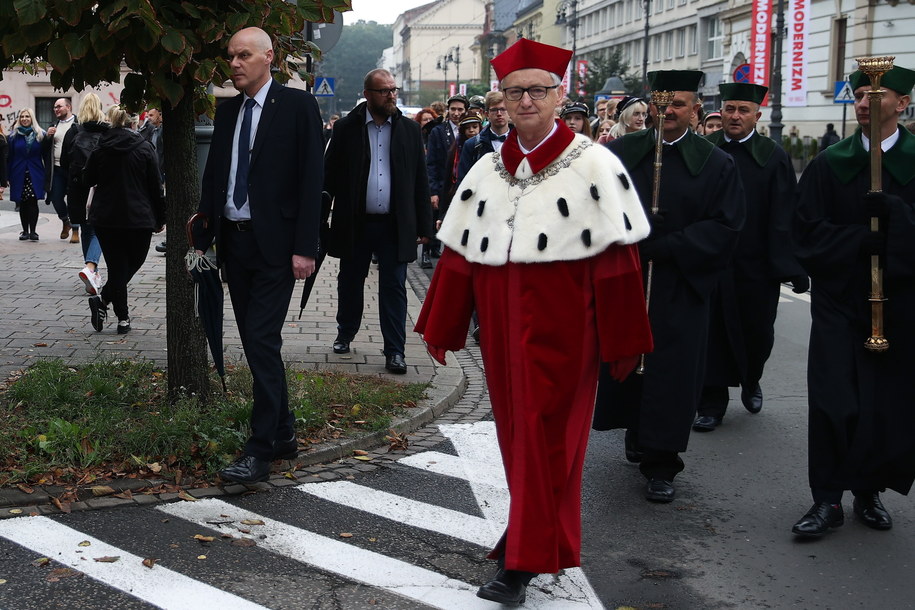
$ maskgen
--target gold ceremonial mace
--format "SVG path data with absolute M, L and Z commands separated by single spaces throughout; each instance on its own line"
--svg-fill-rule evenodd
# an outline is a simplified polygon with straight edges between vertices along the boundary
M 860 70 L 870 77 L 871 87 L 867 92 L 869 105 L 869 123 L 871 186 L 870 192 L 882 192 L 882 166 L 881 105 L 885 91 L 880 88 L 880 78 L 893 67 L 894 56 L 883 56 L 856 58 Z M 865 342 L 865 348 L 870 351 L 879 352 L 887 351 L 889 344 L 884 335 L 884 303 L 886 299 L 883 293 L 883 270 L 879 255 L 871 255 L 871 291 L 869 298 L 872 310 L 871 335 Z M 873 216 L 870 220 L 870 232 L 879 232 L 879 217 Z
M 656 124 L 656 134 L 655 157 L 653 170 L 653 189 L 652 193 L 651 214 L 657 215 L 659 210 L 660 180 L 661 176 L 663 145 L 663 124 L 667 106 L 671 104 L 675 95 L 674 91 L 655 90 L 650 92 L 650 100 L 658 109 Z M 649 310 L 653 273 L 653 260 L 649 259 L 647 268 L 645 294 L 646 309 Z M 645 354 L 642 353 L 636 373 L 642 375 L 645 371 Z

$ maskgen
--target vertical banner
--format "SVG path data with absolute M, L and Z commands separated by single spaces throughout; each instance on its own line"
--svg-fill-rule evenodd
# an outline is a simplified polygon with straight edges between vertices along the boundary
M 802 107 L 807 106 L 807 81 L 808 73 L 807 54 L 810 31 L 809 25 L 811 0 L 790 0 L 790 9 L 787 22 L 788 30 L 787 45 L 787 70 L 785 106 Z
M 750 68 L 749 82 L 768 87 L 769 83 L 771 46 L 772 1 L 768 0 L 753 0 L 752 29 L 749 64 Z M 761 105 L 768 105 L 768 94 Z
M 467 94 L 467 84 L 465 83 L 460 83 L 459 87 L 459 91 L 460 95 L 466 96 Z
M 449 83 L 449 97 L 452 97 L 456 95 L 457 89 L 456 84 L 454 83 Z
M 500 81 L 496 80 L 491 80 L 490 83 L 490 91 L 499 91 L 500 89 L 499 87 Z
M 563 88 L 567 95 L 571 92 L 571 86 L 570 88 L 571 78 L 571 73 L 572 67 L 570 63 L 566 69 L 561 82 Z
M 587 76 L 588 60 L 576 60 L 576 69 L 578 77 L 578 93 L 579 97 L 584 97 L 586 94 L 585 88 Z

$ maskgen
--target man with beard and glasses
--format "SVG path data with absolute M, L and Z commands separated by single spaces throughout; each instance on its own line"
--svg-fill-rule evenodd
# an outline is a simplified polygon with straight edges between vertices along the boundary
M 384 341 L 385 369 L 394 374 L 406 374 L 407 366 L 404 358 L 407 303 L 406 287 L 406 265 L 416 259 L 417 243 L 428 244 L 433 232 L 432 214 L 423 145 L 419 124 L 404 117 L 396 105 L 398 87 L 391 72 L 378 68 L 365 76 L 363 94 L 366 100 L 334 125 L 333 134 L 325 154 L 325 173 L 324 188 L 332 199 L 329 254 L 340 259 L 337 312 L 338 333 L 333 345 L 333 353 L 346 354 L 362 323 L 365 281 L 373 251 L 378 257 L 380 325 Z

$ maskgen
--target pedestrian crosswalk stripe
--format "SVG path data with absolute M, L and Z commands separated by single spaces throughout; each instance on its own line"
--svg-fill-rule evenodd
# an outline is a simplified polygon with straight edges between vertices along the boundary
M 352 508 L 364 511 L 414 527 L 442 534 L 486 547 L 492 547 L 502 534 L 503 528 L 485 519 L 457 511 L 422 502 L 348 482 L 329 482 L 316 484 L 307 484 L 299 486 L 295 489 L 314 496 Z
M 198 610 L 202 608 L 223 608 L 235 610 L 256 610 L 264 607 L 196 580 L 157 564 L 151 569 L 141 565 L 144 558 L 130 553 L 46 517 L 38 516 L 17 518 L 0 521 L 0 536 L 105 584 L 153 605 L 172 610 Z M 115 563 L 96 562 L 95 558 L 116 556 L 121 558 Z M 87 540 L 90 546 L 78 546 Z
M 163 512 L 222 533 L 228 531 L 209 522 L 253 520 L 263 521 L 264 525 L 255 526 L 259 537 L 256 541 L 261 548 L 345 577 L 351 580 L 384 589 L 392 593 L 442 609 L 467 608 L 492 608 L 491 604 L 475 597 L 476 587 L 417 566 L 286 524 L 215 499 L 171 504 L 158 507 Z
M 437 474 L 462 479 L 472 483 L 480 483 L 499 489 L 507 489 L 503 470 L 500 466 L 496 471 L 487 470 L 482 467 L 469 467 L 469 461 L 460 457 L 435 451 L 426 451 L 402 458 L 398 463 Z

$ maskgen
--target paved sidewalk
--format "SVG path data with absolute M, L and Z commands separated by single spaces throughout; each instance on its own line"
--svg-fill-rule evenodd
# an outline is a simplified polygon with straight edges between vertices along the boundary
M 59 238 L 61 221 L 42 204 L 38 228 L 39 242 L 19 241 L 19 219 L 9 202 L 0 202 L 0 263 L 5 270 L 6 284 L 0 294 L 0 384 L 38 359 L 60 358 L 78 365 L 102 357 L 148 359 L 163 367 L 167 365 L 165 315 L 165 257 L 153 249 L 167 234 L 154 235 L 146 263 L 128 287 L 132 331 L 126 335 L 116 335 L 116 325 L 110 318 L 103 332 L 95 332 L 90 325 L 87 295 L 78 275 L 83 266 L 81 246 Z M 306 311 L 298 319 L 301 282 L 295 289 L 283 334 L 283 354 L 289 366 L 386 376 L 400 382 L 430 382 L 427 398 L 396 425 L 399 430 L 414 430 L 438 416 L 460 399 L 467 382 L 463 369 L 450 357 L 448 366 L 440 366 L 427 355 L 420 337 L 411 331 L 421 304 L 412 285 L 423 295 L 429 279 L 417 269 L 409 273 L 406 353 L 407 375 L 392 375 L 385 371 L 377 303 L 377 273 L 373 265 L 367 280 L 363 326 L 352 344 L 351 354 L 334 355 L 331 346 L 336 334 L 335 316 L 337 259 L 329 258 L 323 263 Z M 362 448 L 383 442 L 383 433 L 374 438 L 324 445 L 300 456 L 300 466 L 330 461 L 350 454 L 356 443 Z M 228 295 L 225 304 L 224 338 L 226 363 L 243 361 L 243 352 Z M 0 506 L 20 503 L 0 492 Z M 104 259 L 99 268 L 106 277 Z

